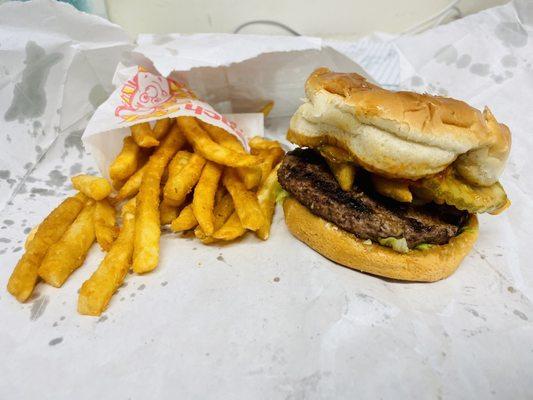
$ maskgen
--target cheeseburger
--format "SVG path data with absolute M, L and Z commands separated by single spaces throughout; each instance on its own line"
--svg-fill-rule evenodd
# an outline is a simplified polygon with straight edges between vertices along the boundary
M 278 181 L 287 194 L 283 206 L 287 225 L 293 235 L 324 256 L 347 267 L 394 279 L 414 281 L 435 281 L 451 275 L 474 245 L 478 235 L 477 213 L 498 214 L 511 204 L 498 180 L 508 157 L 511 141 L 509 129 L 497 121 L 488 108 L 481 112 L 459 100 L 409 92 L 394 92 L 375 86 L 356 73 L 336 73 L 322 67 L 313 72 L 306 82 L 306 100 L 292 117 L 287 139 L 299 147 L 286 155 L 278 171 Z

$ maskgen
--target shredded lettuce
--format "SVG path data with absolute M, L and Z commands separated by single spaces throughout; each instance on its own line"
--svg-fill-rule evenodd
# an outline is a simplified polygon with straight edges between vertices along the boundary
M 289 197 L 290 195 L 290 193 L 281 188 L 280 189 L 276 196 L 276 200 L 275 200 L 277 204 L 282 204 L 285 198 Z
M 426 243 L 423 243 L 416 246 L 415 249 L 420 250 L 426 250 L 430 249 L 435 246 L 434 245 Z
M 395 251 L 401 253 L 407 253 L 409 250 L 406 239 L 404 238 L 400 238 L 400 239 L 392 237 L 387 237 L 389 238 L 379 239 L 379 243 L 384 246 L 390 247 Z

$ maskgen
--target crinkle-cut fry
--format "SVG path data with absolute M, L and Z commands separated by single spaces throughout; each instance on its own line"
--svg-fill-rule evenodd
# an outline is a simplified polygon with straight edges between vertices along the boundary
M 16 265 L 9 279 L 7 287 L 8 291 L 20 301 L 23 302 L 29 298 L 37 282 L 38 276 L 38 270 L 45 255 L 50 247 L 60 239 L 82 210 L 87 199 L 84 195 L 78 194 L 65 200 L 58 206 L 39 224 L 32 240 L 28 242 L 26 251 Z
M 235 239 L 243 235 L 247 231 L 242 225 L 238 215 L 235 210 L 228 219 L 220 229 L 213 233 L 212 237 L 219 240 L 230 241 Z
M 253 155 L 238 153 L 222 146 L 213 141 L 206 131 L 200 126 L 194 117 L 178 117 L 176 120 L 177 125 L 181 128 L 188 141 L 193 147 L 196 153 L 200 154 L 205 158 L 216 163 L 223 165 L 235 167 L 249 167 L 259 164 L 259 159 Z
M 274 213 L 276 206 L 276 198 L 281 189 L 277 176 L 277 172 L 281 164 L 279 163 L 270 173 L 257 192 L 257 198 L 265 219 L 264 223 L 256 232 L 257 237 L 263 240 L 267 240 L 270 235 L 270 230 Z
M 180 232 L 189 230 L 195 228 L 198 224 L 195 216 L 194 215 L 192 207 L 192 203 L 182 209 L 177 217 L 172 221 L 171 226 L 172 231 L 176 232 Z
M 135 213 L 136 203 L 136 197 L 134 197 L 130 199 L 125 203 L 124 203 L 121 209 L 121 217 L 125 217 L 123 216 L 127 213 L 131 213 L 133 214 Z
M 163 139 L 162 143 L 150 158 L 143 176 L 140 188 L 136 198 L 136 207 L 135 218 L 136 222 L 134 243 L 133 264 L 133 270 L 137 273 L 145 273 L 151 271 L 156 268 L 159 260 L 160 218 L 159 212 L 160 194 L 161 190 L 160 186 L 161 178 L 166 167 L 174 155 L 185 143 L 185 139 L 179 130 L 173 127 L 168 135 Z
M 212 162 L 207 162 L 202 172 L 199 180 L 194 191 L 192 206 L 194 214 L 200 226 L 206 235 L 210 236 L 214 231 L 214 219 L 213 212 L 215 200 L 215 196 L 223 169 L 223 167 Z
M 200 179 L 203 170 L 206 163 L 206 160 L 201 156 L 197 154 L 191 154 L 185 165 L 179 169 L 178 168 L 170 169 L 169 174 L 169 178 L 166 183 L 164 189 L 164 197 L 171 205 L 180 206 L 184 202 L 188 194 L 189 194 Z
M 135 142 L 132 137 L 127 136 L 123 140 L 123 146 L 119 154 L 111 164 L 109 168 L 109 172 L 110 178 L 114 181 L 122 181 L 134 174 L 138 167 L 141 157 L 141 149 Z
M 126 213 L 123 218 L 122 226 L 118 237 L 95 272 L 83 284 L 79 293 L 77 309 L 79 313 L 85 315 L 98 316 L 105 310 L 111 298 L 123 281 L 131 264 L 133 249 L 133 240 L 135 228 L 134 214 Z
M 349 191 L 352 187 L 355 179 L 356 171 L 356 167 L 353 163 L 345 162 L 338 163 L 327 159 L 326 160 L 327 163 L 340 186 L 344 191 Z
M 81 192 L 85 195 L 93 199 L 98 201 L 108 197 L 112 190 L 111 184 L 104 178 L 96 176 L 82 174 L 72 177 L 71 180 L 73 187 Z
M 160 224 L 163 225 L 167 225 L 171 223 L 178 215 L 178 207 L 168 203 L 167 201 L 163 199 L 160 204 Z
M 136 195 L 138 191 L 141 184 L 143 174 L 146 167 L 146 163 L 130 177 L 122 186 L 118 192 L 116 199 L 118 201 L 126 199 Z
M 214 125 L 209 124 L 199 120 L 197 120 L 201 127 L 207 132 L 211 139 L 220 145 L 236 152 L 241 153 L 245 153 L 244 147 L 237 137 L 231 134 L 225 130 L 221 128 Z
M 235 171 L 231 169 L 226 169 L 224 174 L 223 181 L 224 185 L 230 194 L 233 200 L 237 214 L 238 214 L 243 227 L 254 231 L 259 229 L 264 224 L 264 218 L 262 212 L 255 194 L 247 190 L 244 185 L 239 179 Z
M 391 179 L 385 178 L 375 174 L 371 174 L 371 179 L 374 187 L 377 192 L 384 196 L 389 197 L 396 200 L 400 202 L 412 202 L 413 196 L 410 190 L 408 181 Z
M 83 264 L 87 254 L 95 239 L 94 216 L 95 202 L 89 201 L 85 205 L 81 212 L 59 240 L 50 247 L 42 261 L 38 271 L 39 276 L 47 283 L 55 287 L 61 287 L 70 275 Z
M 155 147 L 159 145 L 160 142 L 154 136 L 154 134 L 148 122 L 143 122 L 138 124 L 131 126 L 131 136 L 138 146 L 145 148 Z
M 118 233 L 118 229 L 116 225 L 116 209 L 111 205 L 107 199 L 103 199 L 103 200 L 96 202 L 94 213 L 94 226 L 96 239 L 101 248 L 105 251 L 109 251 L 113 242 L 116 238 Z
M 172 125 L 173 121 L 172 119 L 168 118 L 164 118 L 156 121 L 153 130 L 153 137 L 157 140 L 161 140 L 169 131 Z

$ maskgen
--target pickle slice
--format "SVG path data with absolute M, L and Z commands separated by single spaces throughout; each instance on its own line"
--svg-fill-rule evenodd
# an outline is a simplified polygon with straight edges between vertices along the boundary
M 459 178 L 452 168 L 448 168 L 442 173 L 416 181 L 411 184 L 411 188 L 415 194 L 422 199 L 431 200 L 439 204 L 447 204 L 470 213 L 477 213 L 490 212 L 499 209 L 505 205 L 508 201 L 506 193 L 500 183 L 498 182 L 490 186 L 479 186 L 470 184 Z

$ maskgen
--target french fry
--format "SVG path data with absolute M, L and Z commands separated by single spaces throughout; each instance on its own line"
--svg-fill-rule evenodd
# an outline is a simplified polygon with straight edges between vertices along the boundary
M 117 201 L 123 200 L 131 197 L 136 195 L 138 191 L 141 184 L 143 174 L 146 167 L 146 164 L 138 170 L 123 184 L 118 193 L 116 197 Z
M 242 225 L 238 215 L 236 211 L 231 214 L 231 215 L 221 228 L 215 232 L 212 236 L 215 239 L 227 241 L 233 240 L 243 235 L 246 231 Z
M 101 248 L 108 252 L 118 233 L 116 225 L 116 209 L 111 205 L 107 199 L 103 199 L 103 200 L 96 202 L 94 213 L 94 226 L 96 239 Z
M 409 188 L 409 185 L 407 181 L 391 179 L 384 178 L 375 174 L 371 174 L 372 182 L 376 191 L 384 196 L 392 198 L 400 202 L 412 202 L 413 196 Z
M 14 269 L 9 279 L 7 287 L 8 291 L 20 301 L 23 302 L 29 298 L 36 284 L 38 277 L 38 270 L 45 255 L 51 246 L 59 240 L 79 214 L 84 206 L 87 199 L 83 194 L 70 197 L 65 200 L 57 207 L 39 224 L 36 232 L 32 240 L 28 242 L 27 248 Z
M 244 148 L 238 138 L 221 128 L 204 122 L 199 120 L 197 120 L 201 127 L 207 132 L 211 139 L 220 145 L 236 152 L 241 153 L 245 153 Z
M 272 220 L 276 205 L 276 198 L 281 188 L 280 184 L 278 183 L 277 172 L 281 164 L 278 164 L 270 173 L 267 178 L 258 190 L 257 195 L 258 201 L 264 216 L 265 220 L 263 224 L 256 232 L 257 237 L 263 240 L 267 240 L 269 237 Z
M 148 122 L 144 122 L 131 126 L 131 135 L 136 144 L 141 147 L 146 148 L 155 147 L 159 145 L 159 141 L 154 137 L 154 134 Z
M 114 181 L 122 181 L 134 174 L 138 167 L 141 156 L 141 149 L 135 142 L 132 137 L 125 137 L 123 140 L 123 147 L 119 154 L 112 163 L 109 168 L 110 178 Z
M 162 118 L 164 119 L 157 120 L 155 123 L 153 130 L 153 136 L 156 140 L 160 140 L 168 133 L 173 122 L 174 121 L 169 118 Z
M 194 215 L 192 207 L 192 203 L 182 209 L 177 218 L 172 221 L 171 226 L 172 231 L 177 232 L 186 231 L 195 228 L 198 224 L 198 223 Z
M 135 213 L 136 203 L 136 197 L 134 197 L 129 200 L 122 206 L 121 213 L 121 217 L 124 217 L 126 213 L 130 213 L 134 214 Z
M 282 148 L 280 143 L 279 142 L 274 140 L 270 140 L 260 136 L 256 136 L 252 138 L 251 138 L 249 142 L 248 143 L 251 149 L 256 151 L 267 150 L 271 150 L 277 148 Z
M 123 224 L 118 237 L 95 272 L 91 276 L 88 280 L 84 282 L 80 290 L 78 300 L 78 312 L 85 315 L 98 316 L 105 310 L 111 298 L 123 281 L 131 264 L 133 249 L 133 240 L 135 229 L 135 224 L 134 215 L 130 213 L 126 213 L 123 218 Z
M 219 189 L 217 192 L 215 206 L 213 212 L 214 218 L 213 222 L 215 232 L 222 227 L 234 210 L 233 201 L 229 193 L 224 193 L 225 191 Z M 205 244 L 209 244 L 217 241 L 212 237 L 207 235 L 200 226 L 196 226 L 196 228 L 194 232 L 196 237 L 200 240 Z
M 35 236 L 36 233 L 38 229 L 39 225 L 36 225 L 36 226 L 32 228 L 30 232 L 29 232 L 24 245 L 25 250 L 27 250 L 29 247 L 31 242 Z
M 174 155 L 185 143 L 185 139 L 179 129 L 175 129 L 175 124 L 170 132 L 164 139 L 161 144 L 150 158 L 143 176 L 140 188 L 136 198 L 135 227 L 133 262 L 133 270 L 137 273 L 143 273 L 151 271 L 157 267 L 159 256 L 160 222 L 159 210 L 160 194 L 161 190 L 160 185 L 161 178 L 166 167 Z
M 355 178 L 356 172 L 356 168 L 353 163 L 345 162 L 341 162 L 339 163 L 326 159 L 326 161 L 330 168 L 337 181 L 341 187 L 344 191 L 348 191 L 352 188 Z
M 319 151 L 324 158 L 331 161 L 339 163 L 344 162 L 352 162 L 354 161 L 350 155 L 350 153 L 342 148 L 336 146 L 330 145 L 324 145 L 319 147 Z
M 166 225 L 171 223 L 178 215 L 178 209 L 176 206 L 169 204 L 166 200 L 162 200 L 160 204 L 160 224 L 162 225 Z
M 99 201 L 107 197 L 112 192 L 112 187 L 110 183 L 104 178 L 95 176 L 87 175 L 78 175 L 71 178 L 71 180 L 73 187 L 92 199 Z
M 176 120 L 177 125 L 181 128 L 188 141 L 193 147 L 196 153 L 200 154 L 205 158 L 216 163 L 223 165 L 235 167 L 249 167 L 259 164 L 258 158 L 253 155 L 238 153 L 222 146 L 213 141 L 207 133 L 198 123 L 194 117 L 178 117 Z
M 273 108 L 275 103 L 273 102 L 275 101 L 270 101 L 261 108 L 260 112 L 262 112 L 263 113 L 265 118 L 268 117 L 268 116 Z
M 219 165 L 212 162 L 207 162 L 201 174 L 201 176 L 194 191 L 192 206 L 194 214 L 200 226 L 206 235 L 210 236 L 214 231 L 214 220 L 213 211 L 218 184 L 222 173 L 222 167 Z
M 230 169 L 226 169 L 223 179 L 224 185 L 232 197 L 236 211 L 243 227 L 254 231 L 259 229 L 264 224 L 264 218 L 256 196 L 251 192 L 246 190 L 244 185 L 237 176 L 234 170 Z
M 275 165 L 282 159 L 285 153 L 280 143 L 274 140 L 270 140 L 257 136 L 252 138 L 249 142 L 252 154 L 260 156 L 262 160 L 259 166 L 261 173 L 261 183 L 264 183 L 273 167 Z
M 242 154 L 246 153 L 242 144 L 236 137 L 223 129 L 200 121 L 198 121 L 201 126 L 209 135 L 213 141 L 226 148 Z M 238 173 L 248 190 L 252 189 L 259 185 L 261 178 L 261 170 L 257 167 L 241 167 L 237 169 Z
M 181 205 L 185 200 L 186 196 L 190 193 L 199 180 L 207 160 L 197 154 L 191 154 L 185 165 L 180 169 L 181 165 L 171 166 L 169 169 L 169 177 L 164 188 L 164 197 L 168 203 L 177 206 Z
M 38 271 L 39 276 L 47 283 L 55 287 L 61 287 L 66 280 L 75 270 L 81 266 L 89 250 L 95 239 L 94 218 L 94 212 L 95 206 L 94 202 L 89 201 L 84 207 L 72 224 L 58 241 L 51 246 L 43 259 Z

